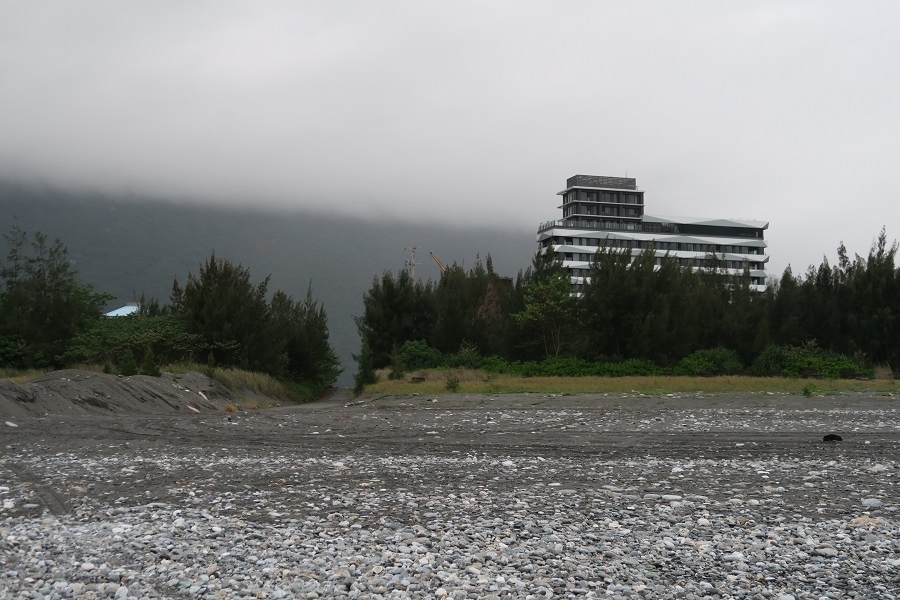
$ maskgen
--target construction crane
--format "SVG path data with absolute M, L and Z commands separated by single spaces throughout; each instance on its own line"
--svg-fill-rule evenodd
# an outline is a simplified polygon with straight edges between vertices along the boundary
M 435 254 L 434 252 L 430 252 L 430 255 L 440 269 L 443 274 L 446 270 L 445 266 L 444 266 Z

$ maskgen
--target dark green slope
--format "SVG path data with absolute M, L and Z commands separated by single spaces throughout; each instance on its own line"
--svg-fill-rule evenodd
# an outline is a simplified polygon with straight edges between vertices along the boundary
M 416 224 L 396 222 L 369 222 L 353 217 L 331 216 L 310 212 L 223 208 L 134 197 L 115 197 L 0 181 L 0 212 L 5 233 L 14 219 L 28 232 L 39 231 L 62 240 L 75 262 L 82 280 L 117 297 L 116 306 L 138 295 L 167 302 L 174 277 L 183 282 L 211 252 L 248 267 L 257 282 L 271 273 L 270 291 L 281 289 L 299 299 L 304 296 L 309 285 L 328 313 L 332 343 L 347 370 L 339 382 L 348 383 L 354 367 L 351 355 L 359 350 L 354 318 L 361 311 L 362 297 L 376 275 L 401 269 L 408 258 L 403 248 L 418 245 L 418 276 L 437 279 L 441 273 L 427 254 L 432 250 L 446 263 L 457 262 L 472 267 L 476 254 L 492 256 L 496 272 L 512 276 L 529 265 L 535 248 L 534 230 L 514 231 L 485 228 L 451 228 L 436 224 Z

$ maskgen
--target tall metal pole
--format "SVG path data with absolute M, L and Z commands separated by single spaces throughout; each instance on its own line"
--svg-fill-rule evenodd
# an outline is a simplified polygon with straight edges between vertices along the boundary
M 410 259 L 406 260 L 405 264 L 410 275 L 414 281 L 416 277 L 415 269 L 418 263 L 416 261 L 416 255 L 419 247 L 412 246 L 405 248 L 405 251 L 410 254 Z

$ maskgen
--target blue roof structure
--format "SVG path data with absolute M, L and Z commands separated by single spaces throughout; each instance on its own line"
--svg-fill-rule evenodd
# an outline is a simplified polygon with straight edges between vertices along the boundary
M 105 317 L 114 317 L 127 316 L 138 313 L 140 310 L 140 304 L 135 302 L 129 302 L 127 305 L 111 311 L 104 314 Z

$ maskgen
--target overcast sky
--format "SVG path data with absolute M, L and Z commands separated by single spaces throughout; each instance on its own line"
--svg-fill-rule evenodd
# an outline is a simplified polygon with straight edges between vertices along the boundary
M 773 2 L 429 1 L 241 2 L 10 1 L 0 0 L 0 174 L 192 201 L 298 207 L 351 215 L 488 224 L 533 235 L 539 222 L 560 218 L 558 193 L 573 174 L 631 176 L 644 191 L 647 214 L 756 219 L 769 222 L 770 270 L 778 276 L 789 262 L 798 274 L 845 242 L 850 252 L 864 254 L 883 225 L 891 240 L 900 236 L 900 2 Z

